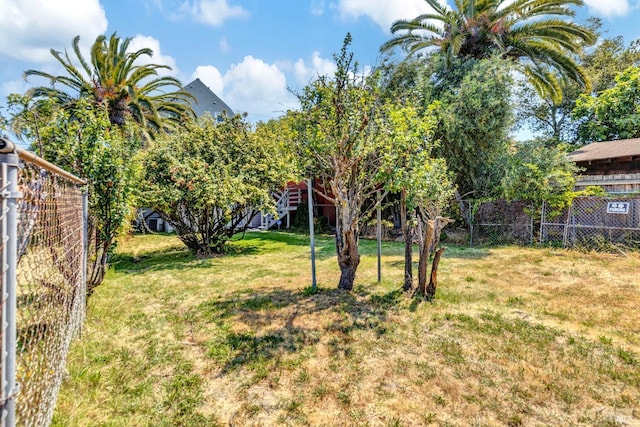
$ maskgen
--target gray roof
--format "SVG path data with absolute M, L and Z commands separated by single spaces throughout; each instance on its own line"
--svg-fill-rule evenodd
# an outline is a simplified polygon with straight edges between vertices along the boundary
M 586 145 L 569 154 L 570 161 L 578 162 L 583 162 L 597 160 L 604 160 L 628 157 L 633 157 L 640 156 L 640 137 L 633 139 L 628 139 L 612 141 L 598 142 Z
M 198 78 L 195 79 L 195 80 L 184 87 L 184 90 L 196 98 L 197 101 L 190 101 L 191 106 L 198 118 L 208 111 L 212 117 L 216 117 L 216 113 L 222 114 L 224 110 L 229 118 L 235 114 L 228 105 L 223 101 Z

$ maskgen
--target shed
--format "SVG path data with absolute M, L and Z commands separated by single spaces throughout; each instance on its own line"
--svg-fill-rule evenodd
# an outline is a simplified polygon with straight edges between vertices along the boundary
M 576 190 L 580 190 L 590 186 L 600 186 L 610 194 L 626 194 L 640 191 L 640 138 L 599 142 L 588 144 L 570 153 L 569 157 L 578 167 L 582 168 L 581 174 L 578 178 L 576 184 Z

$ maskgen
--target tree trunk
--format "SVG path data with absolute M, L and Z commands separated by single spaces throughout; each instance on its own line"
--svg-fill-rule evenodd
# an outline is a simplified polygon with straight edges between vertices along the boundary
M 401 228 L 405 245 L 404 260 L 404 279 L 403 290 L 408 291 L 412 289 L 413 285 L 412 256 L 412 243 L 413 237 L 411 228 L 407 219 L 406 190 L 403 190 L 401 194 L 400 209 Z
M 450 223 L 454 221 L 450 219 L 438 216 L 433 220 L 427 220 L 425 226 L 424 233 L 422 237 L 422 245 L 420 249 L 419 269 L 418 270 L 419 275 L 418 282 L 418 291 L 420 295 L 427 295 L 427 270 L 429 257 L 435 250 L 440 241 L 441 231 Z
M 431 301 L 435 296 L 437 285 L 437 272 L 440 259 L 442 255 L 446 249 L 446 247 L 440 247 L 435 253 L 432 265 L 429 284 L 426 289 L 426 296 L 427 300 Z
M 360 260 L 360 256 L 358 250 L 358 227 L 357 220 L 353 219 L 357 216 L 346 207 L 341 208 L 337 208 L 336 219 L 336 227 L 335 240 L 337 257 L 341 274 L 337 289 L 352 291 L 356 273 Z
M 434 220 L 427 220 L 423 232 L 419 254 L 418 277 L 418 293 L 425 296 L 426 290 L 428 260 L 429 259 L 434 236 Z
M 87 281 L 86 285 L 87 289 L 87 294 L 91 295 L 96 287 L 100 285 L 103 281 L 108 267 L 108 250 L 111 245 L 111 242 L 101 242 L 99 243 L 95 241 L 89 242 L 90 246 L 88 251 L 89 257 L 87 261 Z
M 339 267 L 341 272 L 338 288 L 349 291 L 353 289 L 355 279 L 356 271 L 360 261 L 360 256 L 358 252 L 358 241 L 356 233 L 353 229 L 343 230 L 340 236 L 336 235 L 336 241 Z

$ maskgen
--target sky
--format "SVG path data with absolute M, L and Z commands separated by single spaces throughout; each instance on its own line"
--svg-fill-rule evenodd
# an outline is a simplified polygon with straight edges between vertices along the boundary
M 390 38 L 390 26 L 396 19 L 410 19 L 429 10 L 425 0 L 0 0 L 0 109 L 9 93 L 23 93 L 30 87 L 45 84 L 44 80 L 33 77 L 25 81 L 22 73 L 29 68 L 60 75 L 61 69 L 50 53 L 50 49 L 71 51 L 71 41 L 78 34 L 84 50 L 101 34 L 132 38 L 131 49 L 150 47 L 155 54 L 149 62 L 171 66 L 167 74 L 177 78 L 185 85 L 198 77 L 237 113 L 247 113 L 251 121 L 267 120 L 297 106 L 295 92 L 319 75 L 333 74 L 335 67 L 332 54 L 340 50 L 345 36 L 349 31 L 353 38 L 352 48 L 355 58 L 364 70 L 380 62 L 379 46 Z M 622 35 L 627 43 L 640 37 L 640 0 L 585 0 L 585 6 L 579 9 L 575 20 L 584 24 L 589 16 L 602 18 L 607 37 Z

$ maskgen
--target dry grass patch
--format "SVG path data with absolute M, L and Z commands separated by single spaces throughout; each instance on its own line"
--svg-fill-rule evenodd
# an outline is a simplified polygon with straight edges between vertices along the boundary
M 435 302 L 427 303 L 398 292 L 402 279 L 402 245 L 387 242 L 383 250 L 383 284 L 376 284 L 374 242 L 363 242 L 363 259 L 355 291 L 349 294 L 332 289 L 338 276 L 331 239 L 318 239 L 319 292 L 309 289 L 308 250 L 305 237 L 283 233 L 256 233 L 234 244 L 230 256 L 207 259 L 192 258 L 171 236 L 140 236 L 124 242 L 107 280 L 91 298 L 85 336 L 74 345 L 53 425 L 63 426 L 119 425 L 232 425 L 239 426 L 304 425 L 334 426 L 497 425 L 638 425 L 640 421 L 640 313 L 640 255 L 617 256 L 546 249 L 510 247 L 491 249 L 449 248 L 441 265 L 441 282 Z

